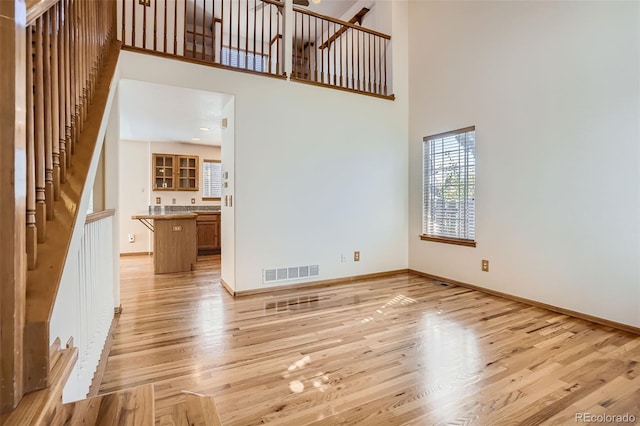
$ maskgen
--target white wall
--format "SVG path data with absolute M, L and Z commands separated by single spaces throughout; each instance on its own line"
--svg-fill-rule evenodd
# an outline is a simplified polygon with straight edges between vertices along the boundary
M 223 179 L 222 198 L 234 196 L 235 192 L 235 100 L 232 98 L 223 108 L 222 117 L 227 120 L 227 127 L 221 129 L 222 145 L 221 155 Z M 221 209 L 221 278 L 233 292 L 235 290 L 235 203 L 225 205 L 223 201 Z
M 122 77 L 227 93 L 235 95 L 235 290 L 242 291 L 262 287 L 262 269 L 268 267 L 320 264 L 321 280 L 406 268 L 407 260 L 407 93 L 396 91 L 397 101 L 389 101 L 334 90 L 126 52 L 121 52 Z M 361 262 L 351 260 L 353 250 L 361 250 Z M 347 253 L 349 262 L 340 261 L 342 253 Z M 406 62 L 398 61 L 397 66 L 406 68 Z
M 640 327 L 640 82 L 640 2 L 411 2 L 410 7 L 410 181 L 409 264 L 410 268 Z M 421 241 L 421 137 L 470 125 L 476 125 L 477 147 L 477 248 L 471 248 Z M 480 259 L 490 259 L 490 273 L 480 272 Z
M 130 219 L 132 215 L 140 214 L 148 211 L 149 205 L 156 206 L 156 196 L 161 198 L 161 206 L 192 206 L 191 199 L 195 197 L 195 206 L 210 205 L 219 206 L 221 201 L 202 201 L 203 172 L 203 160 L 220 160 L 220 147 L 186 143 L 135 141 L 121 140 L 119 148 L 120 192 L 120 232 L 119 237 L 121 253 L 136 253 L 153 251 L 153 234 L 139 221 Z M 195 155 L 199 156 L 199 191 L 152 191 L 152 173 L 151 162 L 153 153 Z M 129 243 L 127 236 L 131 233 L 135 234 L 135 243 Z
M 112 237 L 113 259 L 118 259 L 119 254 L 120 216 L 120 203 L 119 199 L 120 189 L 119 154 L 120 127 L 119 98 L 119 91 L 116 85 L 116 91 L 106 132 L 104 143 L 104 150 L 105 206 L 106 209 L 114 209 L 115 213 L 112 222 Z M 113 275 L 114 308 L 120 307 L 120 262 L 115 260 Z
M 120 253 L 145 252 L 153 251 L 150 231 L 139 221 L 131 219 L 132 215 L 139 214 L 148 211 L 148 207 L 151 203 L 150 187 L 151 177 L 149 143 L 134 141 L 121 140 L 118 148 L 119 152 L 119 168 L 120 172 L 119 187 L 119 204 L 120 208 L 119 223 L 119 241 Z M 135 243 L 128 243 L 127 238 L 128 234 L 135 234 Z

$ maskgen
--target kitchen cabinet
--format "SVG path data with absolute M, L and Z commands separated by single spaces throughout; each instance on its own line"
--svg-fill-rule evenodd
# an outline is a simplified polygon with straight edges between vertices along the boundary
M 153 172 L 152 182 L 153 190 L 197 191 L 199 188 L 199 156 L 189 156 L 170 154 L 164 154 L 154 153 L 152 156 L 152 174 Z
M 221 247 L 221 220 L 220 211 L 216 212 L 197 212 L 196 226 L 197 228 L 197 246 L 198 254 L 211 254 L 220 253 Z

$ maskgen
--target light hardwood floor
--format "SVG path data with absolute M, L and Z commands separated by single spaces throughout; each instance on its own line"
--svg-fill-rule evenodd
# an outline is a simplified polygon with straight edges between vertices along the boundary
M 233 299 L 220 285 L 219 255 L 200 260 L 194 272 L 154 276 L 152 257 L 122 257 L 122 312 L 100 389 L 102 393 L 153 382 L 156 389 L 156 424 L 181 424 L 186 404 L 184 390 L 213 396 L 224 425 L 252 425 L 270 422 L 293 425 L 316 424 L 412 424 L 416 425 L 449 424 L 503 425 L 574 424 L 577 413 L 635 416 L 635 423 L 640 423 L 640 336 L 463 288 L 441 285 L 422 277 L 406 274 L 328 287 L 299 289 Z

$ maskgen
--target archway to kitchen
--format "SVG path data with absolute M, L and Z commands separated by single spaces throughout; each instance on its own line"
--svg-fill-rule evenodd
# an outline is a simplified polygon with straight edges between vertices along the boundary
M 198 214 L 193 238 L 199 255 L 194 268 L 198 268 L 198 262 L 219 255 L 222 283 L 234 283 L 234 216 L 233 212 L 234 178 L 234 96 L 227 94 L 121 78 L 119 85 L 119 108 L 120 134 L 118 146 L 119 194 L 119 240 L 121 256 L 154 254 L 154 223 L 160 220 L 137 220 L 132 217 L 177 214 L 194 212 Z M 178 251 L 177 256 L 185 255 Z

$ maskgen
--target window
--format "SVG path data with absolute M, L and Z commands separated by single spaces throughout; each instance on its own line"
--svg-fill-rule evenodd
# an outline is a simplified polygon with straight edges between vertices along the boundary
M 262 72 L 267 72 L 267 62 L 268 56 L 252 52 L 248 52 L 235 48 L 231 48 L 223 46 L 221 50 L 221 64 L 233 67 L 245 69 Z
M 475 126 L 474 126 L 423 138 L 423 227 L 421 239 L 471 246 L 475 246 Z
M 222 180 L 221 163 L 217 160 L 203 160 L 203 199 L 216 200 L 221 199 Z

